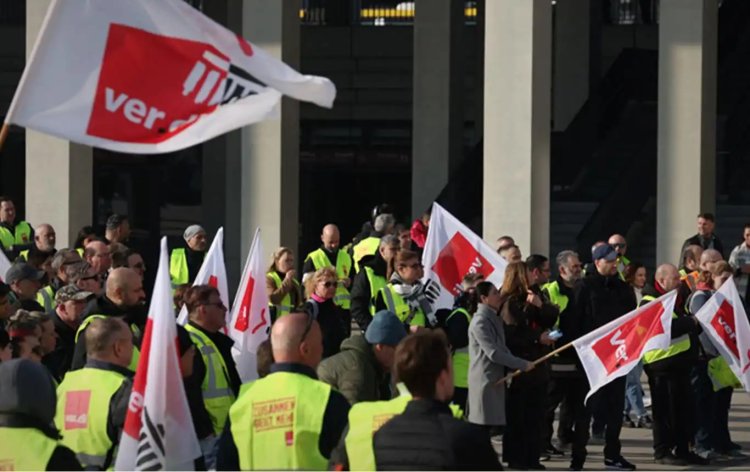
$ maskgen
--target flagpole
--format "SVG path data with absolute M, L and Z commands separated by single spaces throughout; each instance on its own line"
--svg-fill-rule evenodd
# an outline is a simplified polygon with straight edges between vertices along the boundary
M 573 346 L 573 342 L 570 342 L 556 349 L 531 363 L 535 366 L 558 354 L 559 353 L 568 349 Z M 523 373 L 524 371 L 519 369 L 510 374 L 507 375 L 498 381 L 497 380 L 496 385 L 499 385 L 506 381 Z
M 3 147 L 9 131 L 10 125 L 8 121 L 4 122 L 1 129 L 0 130 L 0 151 L 1 151 Z

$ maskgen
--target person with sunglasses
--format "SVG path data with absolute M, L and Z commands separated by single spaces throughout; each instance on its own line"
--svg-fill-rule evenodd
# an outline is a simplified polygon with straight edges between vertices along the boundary
M 312 314 L 320 325 L 323 335 L 323 359 L 330 357 L 339 352 L 341 343 L 349 336 L 351 329 L 351 315 L 349 311 L 342 308 L 335 303 L 335 299 L 338 283 L 338 277 L 335 269 L 331 266 L 318 269 L 305 281 L 305 288 L 309 298 L 305 304 L 305 310 Z
M 65 266 L 65 268 L 70 284 L 73 284 L 82 290 L 90 292 L 97 296 L 101 295 L 103 290 L 102 277 L 98 274 L 94 268 L 84 261 Z
M 346 426 L 350 407 L 343 395 L 324 382 L 319 381 L 315 372 L 323 353 L 323 336 L 319 323 L 307 312 L 294 311 L 276 320 L 271 329 L 271 343 L 274 361 L 267 376 L 252 383 L 243 390 L 229 412 L 229 417 L 218 446 L 217 470 L 287 470 L 292 469 L 325 470 L 332 451 L 336 446 Z
M 608 244 L 615 248 L 617 255 L 617 271 L 620 277 L 624 281 L 625 279 L 625 269 L 631 262 L 625 255 L 627 251 L 627 242 L 624 236 L 618 234 L 614 234 L 608 238 Z

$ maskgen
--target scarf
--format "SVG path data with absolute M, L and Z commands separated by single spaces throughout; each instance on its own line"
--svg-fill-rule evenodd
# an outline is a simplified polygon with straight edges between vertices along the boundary
M 435 325 L 437 320 L 432 312 L 432 307 L 430 302 L 426 295 L 423 284 L 419 280 L 411 284 L 409 284 L 402 279 L 395 270 L 390 279 L 390 282 L 395 292 L 399 294 L 406 302 L 412 310 L 422 309 L 431 325 Z

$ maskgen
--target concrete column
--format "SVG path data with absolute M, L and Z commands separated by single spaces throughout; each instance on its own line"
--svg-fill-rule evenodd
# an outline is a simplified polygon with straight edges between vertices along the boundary
M 461 47 L 464 24 L 464 0 L 431 0 L 427 2 L 420 2 L 416 12 L 414 30 L 413 121 L 412 176 L 412 213 L 415 217 L 421 214 L 439 194 L 448 181 L 449 175 L 462 158 L 464 113 L 464 71 L 461 63 L 465 53 Z
M 492 241 L 504 234 L 512 235 L 524 254 L 535 253 L 547 254 L 549 247 L 550 178 L 550 129 L 551 49 L 552 31 L 551 4 L 549 0 L 504 0 L 486 2 L 485 53 L 483 231 L 486 241 Z
M 590 0 L 557 0 L 554 10 L 555 14 L 554 23 L 554 46 L 553 99 L 552 110 L 554 131 L 564 131 L 575 117 L 588 97 L 589 87 L 589 58 L 590 54 L 589 45 Z
M 30 130 L 26 130 L 26 220 L 35 226 L 44 223 L 49 223 L 55 228 L 57 237 L 57 248 L 68 247 L 73 244 L 78 231 L 82 226 L 91 224 L 93 207 L 93 157 L 92 148 L 74 143 Z M 35 42 L 48 7 L 51 2 L 48 0 L 26 1 L 26 54 L 28 58 Z
M 662 0 L 659 33 L 659 69 L 657 215 L 657 263 L 677 262 L 683 241 L 695 233 L 695 221 L 699 212 L 713 212 L 715 207 L 715 189 L 717 54 L 718 7 L 717 0 Z

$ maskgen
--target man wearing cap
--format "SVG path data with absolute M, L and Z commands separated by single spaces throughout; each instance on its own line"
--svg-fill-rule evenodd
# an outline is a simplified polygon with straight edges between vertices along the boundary
M 73 249 L 62 249 L 53 256 L 51 263 L 51 268 L 55 275 L 47 286 L 43 287 L 37 294 L 36 301 L 43 306 L 45 312 L 51 312 L 55 307 L 55 294 L 61 287 L 69 283 L 69 279 L 66 270 L 65 266 L 77 263 L 81 261 L 78 252 Z
M 13 260 L 23 250 L 29 249 L 33 246 L 34 238 L 34 232 L 30 224 L 25 221 L 16 222 L 16 211 L 13 200 L 6 196 L 0 196 L 0 245 L 10 260 Z
M 620 279 L 617 270 L 618 253 L 614 247 L 608 244 L 601 244 L 591 251 L 595 270 L 586 273 L 586 277 L 575 286 L 575 301 L 580 311 L 583 334 L 602 326 L 631 311 L 636 307 L 635 295 L 629 285 Z M 622 425 L 622 413 L 624 406 L 625 376 L 614 380 L 602 388 L 591 398 L 593 410 L 603 412 L 606 426 L 604 456 L 605 468 L 615 470 L 635 470 L 635 466 L 622 457 L 621 452 L 620 433 Z M 582 467 L 583 463 L 576 463 L 571 466 Z
M 93 267 L 85 261 L 81 261 L 71 265 L 65 266 L 66 274 L 70 283 L 77 286 L 79 289 L 91 292 L 97 296 L 103 295 L 103 287 L 99 276 Z
M 184 247 L 176 248 L 172 250 L 170 258 L 170 276 L 173 289 L 184 284 L 191 284 L 194 280 L 203 262 L 208 245 L 207 236 L 206 231 L 198 224 L 187 227 L 183 234 L 183 238 L 185 242 Z
M 44 363 L 56 378 L 62 378 L 70 368 L 75 348 L 75 335 L 81 321 L 81 317 L 86 307 L 88 299 L 95 295 L 91 292 L 82 290 L 75 285 L 69 284 L 59 289 L 55 295 L 55 307 L 50 313 L 58 339 L 56 349 L 44 358 Z
M 107 220 L 105 230 L 105 238 L 110 244 L 115 243 L 119 243 L 127 245 L 127 243 L 130 233 L 130 225 L 127 215 L 112 214 Z
M 317 370 L 319 379 L 340 391 L 352 405 L 364 401 L 388 400 L 391 396 L 389 376 L 393 363 L 395 347 L 407 334 L 403 325 L 393 313 L 384 310 L 377 312 L 364 334 L 350 337 L 341 343 L 341 352 L 322 361 Z
M 21 308 L 31 311 L 43 311 L 43 307 L 36 301 L 36 295 L 41 287 L 41 281 L 45 274 L 43 271 L 37 270 L 25 263 L 14 263 L 8 270 L 5 277 L 5 282 L 10 286 L 11 290 L 10 296 L 13 302 L 18 302 Z

